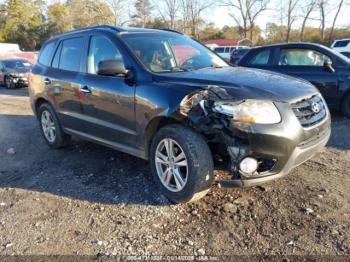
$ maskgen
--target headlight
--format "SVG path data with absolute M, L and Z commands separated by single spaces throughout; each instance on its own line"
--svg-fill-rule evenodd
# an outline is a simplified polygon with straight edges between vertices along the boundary
M 246 101 L 235 103 L 237 102 L 226 102 L 222 101 L 218 102 L 215 102 L 213 110 L 216 112 L 227 115 L 233 118 L 235 121 L 248 123 L 269 124 L 273 124 L 281 122 L 281 116 L 279 112 L 274 103 L 270 101 L 256 100 L 246 100 Z

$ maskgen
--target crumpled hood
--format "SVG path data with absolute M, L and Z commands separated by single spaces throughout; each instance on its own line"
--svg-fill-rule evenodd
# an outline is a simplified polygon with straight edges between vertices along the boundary
M 227 92 L 234 100 L 249 99 L 265 99 L 276 101 L 288 102 L 297 100 L 302 97 L 311 96 L 319 91 L 310 83 L 306 81 L 292 77 L 273 72 L 257 69 L 252 69 L 241 67 L 225 67 L 223 68 L 209 68 L 186 72 L 159 74 L 154 77 L 159 81 L 174 82 L 183 85 L 188 85 L 194 87 L 204 87 L 210 85 L 215 85 L 224 88 Z

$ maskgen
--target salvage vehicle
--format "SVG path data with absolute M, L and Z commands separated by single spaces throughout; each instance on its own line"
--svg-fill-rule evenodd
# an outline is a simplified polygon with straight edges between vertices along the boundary
M 346 116 L 350 118 L 350 59 L 322 45 L 310 43 L 285 43 L 259 47 L 251 49 L 237 64 L 240 66 L 263 69 L 277 72 L 304 79 L 310 82 L 317 87 L 325 99 L 329 107 L 339 110 Z
M 144 29 L 107 26 L 97 26 L 80 29 L 54 36 L 43 45 L 38 61 L 32 71 L 29 90 L 32 108 L 39 121 L 43 136 L 50 147 L 59 148 L 66 145 L 72 135 L 148 160 L 155 180 L 163 194 L 175 203 L 193 201 L 205 196 L 214 181 L 214 156 L 228 165 L 229 175 L 217 182 L 224 187 L 241 187 L 255 185 L 275 179 L 287 174 L 291 169 L 309 159 L 325 146 L 330 136 L 330 115 L 324 99 L 314 86 L 305 81 L 261 70 L 231 67 L 222 59 L 203 45 L 182 34 L 169 30 Z
M 27 60 L 21 59 L 9 59 L 7 60 L 0 60 L 0 83 L 4 85 L 6 89 L 7 88 L 25 87 L 28 86 L 28 74 L 30 71 L 32 66 Z

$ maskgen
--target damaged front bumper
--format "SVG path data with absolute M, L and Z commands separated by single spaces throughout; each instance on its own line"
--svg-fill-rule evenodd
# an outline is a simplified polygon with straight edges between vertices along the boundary
M 220 156 L 224 150 L 229 159 L 229 167 L 231 175 L 230 179 L 218 181 L 222 187 L 241 187 L 252 186 L 282 177 L 288 173 L 295 167 L 306 161 L 322 150 L 327 143 L 330 137 L 330 125 L 331 123 L 329 111 L 325 102 L 320 94 L 314 94 L 295 103 L 279 102 L 274 101 L 274 104 L 280 114 L 281 118 L 280 122 L 276 124 L 268 124 L 246 123 L 233 120 L 233 118 L 219 113 L 212 109 L 215 101 L 230 99 L 223 89 L 217 88 L 210 88 L 205 91 L 199 92 L 189 96 L 184 99 L 180 109 L 181 115 L 186 116 L 189 123 L 192 127 L 205 136 L 210 144 L 219 144 L 221 149 L 219 153 L 212 149 L 214 155 L 219 154 Z M 308 111 L 315 100 L 319 105 L 322 110 L 322 116 L 317 123 L 315 122 L 307 126 L 305 124 L 306 120 L 300 118 L 306 112 L 298 112 L 299 108 L 306 106 Z M 251 173 L 246 173 L 242 172 L 240 165 L 244 159 L 248 157 L 255 160 L 257 164 L 257 169 Z M 321 115 L 314 115 L 313 119 Z
M 237 156 L 231 153 L 231 160 L 236 167 L 240 160 L 248 156 L 259 160 L 260 167 L 255 173 L 248 176 L 237 170 L 232 170 L 232 179 L 219 181 L 219 185 L 223 187 L 243 187 L 252 186 L 267 182 L 281 177 L 287 174 L 295 167 L 301 164 L 311 158 L 325 147 L 330 137 L 330 119 L 328 109 L 326 108 L 327 114 L 324 120 L 314 126 L 306 128 L 303 127 L 288 103 L 275 103 L 282 117 L 281 123 L 272 125 L 258 124 L 233 124 L 232 132 L 245 143 L 239 144 L 228 150 L 232 152 L 244 152 Z

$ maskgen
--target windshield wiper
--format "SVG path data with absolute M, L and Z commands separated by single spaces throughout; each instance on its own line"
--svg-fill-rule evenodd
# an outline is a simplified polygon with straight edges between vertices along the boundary
M 175 67 L 170 70 L 168 71 L 177 72 L 186 72 L 193 71 L 193 69 L 186 68 L 182 67 Z
M 200 68 L 201 69 L 205 69 L 209 68 L 216 69 L 223 68 L 223 66 L 213 65 L 209 65 L 211 66 L 208 66 Z

